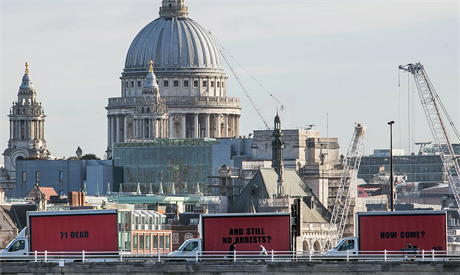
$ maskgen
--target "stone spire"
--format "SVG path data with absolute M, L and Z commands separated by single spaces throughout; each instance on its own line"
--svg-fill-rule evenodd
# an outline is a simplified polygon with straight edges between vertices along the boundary
M 283 135 L 281 129 L 281 123 L 279 115 L 277 114 L 274 120 L 274 130 L 273 135 L 274 139 L 272 142 L 272 166 L 278 175 L 278 181 L 277 179 L 278 187 L 278 196 L 282 197 L 285 194 L 284 185 L 284 142 L 281 138 Z
M 187 17 L 188 15 L 188 9 L 185 5 L 185 0 L 163 0 L 162 3 L 162 7 L 160 7 L 160 17 Z
M 44 124 L 46 116 L 40 102 L 37 102 L 35 89 L 32 83 L 32 79 L 29 73 L 29 63 L 25 62 L 25 71 L 17 96 L 17 101 L 13 103 L 8 116 L 10 123 L 10 137 L 8 143 L 8 147 L 3 153 L 5 160 L 5 169 L 14 174 L 13 178 L 15 178 L 15 169 L 16 160 L 28 157 L 46 158 L 50 156 L 50 153 L 46 146 L 46 142 L 44 136 Z

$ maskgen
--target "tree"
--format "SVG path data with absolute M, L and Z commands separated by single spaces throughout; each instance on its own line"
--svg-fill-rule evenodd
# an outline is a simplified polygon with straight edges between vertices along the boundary
M 92 154 L 86 154 L 81 157 L 81 160 L 100 160 L 100 158 L 98 158 L 95 154 L 91 153 Z

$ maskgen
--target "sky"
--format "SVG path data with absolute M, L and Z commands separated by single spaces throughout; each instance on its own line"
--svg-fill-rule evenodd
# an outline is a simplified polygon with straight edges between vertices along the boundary
M 390 139 L 389 121 L 393 121 L 393 145 L 408 152 L 418 152 L 419 148 L 413 143 L 433 140 L 411 75 L 397 69 L 399 65 L 421 62 L 454 123 L 458 127 L 460 120 L 460 61 L 459 57 L 460 1 L 280 1 L 185 0 L 190 17 L 215 35 L 222 45 L 251 76 L 235 66 L 266 120 L 273 126 L 273 119 L 281 105 L 274 98 L 286 108 L 279 111 L 283 129 L 303 129 L 310 125 L 321 132 L 322 137 L 339 138 L 341 154 L 346 154 L 357 122 L 367 126 L 363 150 L 366 155 L 372 154 L 374 149 L 389 149 Z M 120 79 L 128 49 L 133 39 L 142 28 L 157 18 L 161 1 L 42 1 L 0 0 L 0 61 L 0 151 L 6 150 L 9 134 L 8 114 L 13 102 L 17 100 L 17 94 L 27 61 L 36 92 L 47 116 L 45 124 L 45 138 L 52 155 L 59 158 L 73 156 L 79 145 L 85 154 L 93 153 L 102 158 L 107 147 L 107 112 L 108 98 L 121 96 Z M 226 64 L 227 96 L 240 98 L 241 112 L 241 135 L 247 135 L 254 130 L 264 129 L 264 124 Z M 460 143 L 450 128 L 451 143 Z

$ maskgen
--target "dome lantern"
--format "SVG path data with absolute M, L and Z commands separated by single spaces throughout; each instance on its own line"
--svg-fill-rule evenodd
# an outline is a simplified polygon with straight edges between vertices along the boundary
M 185 1 L 183 0 L 163 0 L 162 3 L 162 7 L 160 7 L 160 17 L 187 17 L 188 13 L 188 9 L 185 5 Z

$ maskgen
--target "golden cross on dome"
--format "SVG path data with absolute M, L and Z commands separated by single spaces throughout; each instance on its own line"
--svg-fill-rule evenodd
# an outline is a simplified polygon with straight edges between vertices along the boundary
M 29 68 L 28 70 L 29 63 L 27 62 L 25 63 L 26 69 L 25 70 L 25 74 L 29 74 Z
M 149 65 L 149 72 L 153 72 L 153 62 L 154 61 L 150 60 Z

